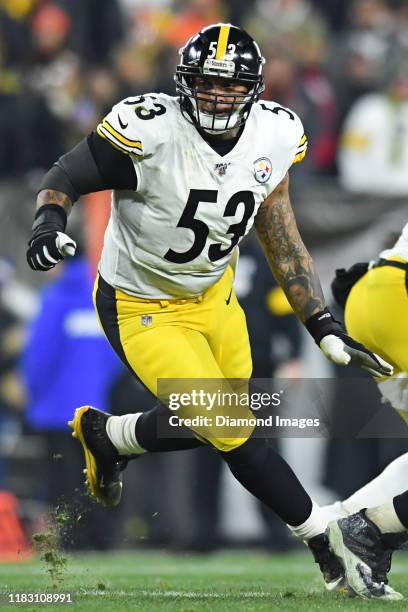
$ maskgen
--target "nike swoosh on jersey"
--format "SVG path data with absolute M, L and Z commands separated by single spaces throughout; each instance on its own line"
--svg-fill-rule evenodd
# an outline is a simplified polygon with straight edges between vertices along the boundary
M 228 297 L 225 301 L 226 301 L 226 305 L 229 305 L 231 299 L 232 293 L 232 287 Z
M 118 115 L 118 120 L 120 125 L 122 129 L 126 129 L 128 125 L 128 123 L 123 123 L 121 119 L 119 113 Z

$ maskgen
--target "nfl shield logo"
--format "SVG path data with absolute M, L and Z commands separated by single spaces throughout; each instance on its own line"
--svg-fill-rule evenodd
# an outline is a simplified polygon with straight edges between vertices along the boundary
M 270 159 L 265 157 L 257 159 L 254 163 L 254 174 L 255 178 L 259 183 L 263 183 L 267 182 L 271 175 L 272 171 L 272 165 Z
M 152 325 L 152 315 L 142 315 L 141 318 L 141 324 L 144 326 L 148 326 Z

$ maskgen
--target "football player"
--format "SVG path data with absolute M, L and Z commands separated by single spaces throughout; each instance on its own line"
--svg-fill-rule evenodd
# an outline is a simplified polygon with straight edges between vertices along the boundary
M 395 595 L 386 596 L 383 591 L 391 565 L 392 552 L 408 539 L 408 501 L 407 482 L 408 452 L 396 459 L 377 477 L 347 499 L 324 508 L 332 518 L 337 517 L 329 526 L 330 538 L 337 553 L 343 560 L 349 582 L 355 591 L 365 597 L 389 598 L 394 599 Z M 372 350 L 377 352 L 393 365 L 395 375 L 387 379 L 378 379 L 379 388 L 384 398 L 408 421 L 408 324 L 406 315 L 408 306 L 408 224 L 406 224 L 393 247 L 381 252 L 377 261 L 371 263 L 368 270 L 352 286 L 345 303 L 345 318 L 347 330 L 356 338 Z
M 177 97 L 156 93 L 133 96 L 118 103 L 91 134 L 54 164 L 42 181 L 27 258 L 33 270 L 47 270 L 75 252 L 75 244 L 66 232 L 67 216 L 79 195 L 112 188 L 112 208 L 94 292 L 95 306 L 104 331 L 114 350 L 150 391 L 161 397 L 157 379 L 222 379 L 227 389 L 237 381 L 247 381 L 251 374 L 251 357 L 245 318 L 234 293 L 233 280 L 238 244 L 254 225 L 271 268 L 293 308 L 326 356 L 337 364 L 354 364 L 382 377 L 391 373 L 390 365 L 345 334 L 327 308 L 313 262 L 300 237 L 290 203 L 288 170 L 306 154 L 307 142 L 301 121 L 292 110 L 260 98 L 265 86 L 262 75 L 264 60 L 256 42 L 243 30 L 230 24 L 210 25 L 191 38 L 180 52 L 180 61 L 175 74 Z M 190 437 L 176 437 L 165 400 L 152 410 L 114 417 L 87 406 L 77 409 L 71 425 L 85 452 L 88 491 L 101 503 L 112 507 L 119 503 L 122 488 L 121 473 L 129 457 L 148 452 L 181 450 L 208 443 L 218 452 L 240 483 L 281 517 L 310 546 L 329 586 L 335 586 L 343 577 L 343 569 L 328 548 L 324 519 L 286 462 L 248 425 L 233 433 L 208 424 L 190 425 Z M 191 402 L 184 407 L 184 416 L 194 417 L 196 410 Z

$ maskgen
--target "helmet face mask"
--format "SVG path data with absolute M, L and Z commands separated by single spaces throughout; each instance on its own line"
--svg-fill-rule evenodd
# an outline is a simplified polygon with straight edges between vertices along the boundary
M 183 94 L 188 97 L 191 107 L 193 118 L 199 127 L 210 133 L 222 133 L 242 125 L 247 115 L 247 107 L 251 102 L 252 94 L 247 85 L 239 81 L 232 81 L 228 84 L 218 77 L 194 76 L 189 79 L 191 86 L 183 85 Z M 219 86 L 215 85 L 219 80 Z M 221 89 L 222 93 L 217 93 Z
M 177 67 L 175 77 L 176 89 L 179 94 L 181 111 L 185 117 L 199 128 L 211 134 L 220 134 L 243 125 L 249 114 L 253 103 L 257 101 L 264 88 L 264 81 L 261 73 L 264 60 L 256 43 L 246 32 L 229 24 L 217 24 L 206 28 L 189 40 L 184 48 L 180 49 L 181 61 Z

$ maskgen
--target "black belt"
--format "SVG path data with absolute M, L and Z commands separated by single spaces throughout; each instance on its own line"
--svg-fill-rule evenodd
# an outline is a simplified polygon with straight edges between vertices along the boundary
M 370 266 L 370 269 L 380 267 L 386 266 L 395 267 L 401 269 L 402 269 L 408 272 L 408 262 L 402 262 L 385 259 L 381 258 L 376 262 L 375 261 L 374 265 Z

